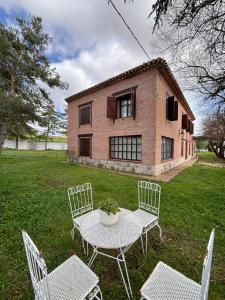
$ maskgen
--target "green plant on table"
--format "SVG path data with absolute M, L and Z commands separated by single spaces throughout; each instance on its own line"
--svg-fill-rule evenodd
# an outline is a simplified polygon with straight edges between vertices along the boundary
M 111 214 L 115 215 L 116 213 L 120 211 L 118 204 L 116 201 L 110 198 L 107 199 L 102 201 L 101 200 L 99 208 L 103 211 L 109 215 Z

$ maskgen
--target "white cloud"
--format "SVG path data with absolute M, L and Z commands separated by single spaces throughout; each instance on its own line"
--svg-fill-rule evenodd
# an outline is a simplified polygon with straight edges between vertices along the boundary
M 63 80 L 69 83 L 70 87 L 67 91 L 55 89 L 50 91 L 50 95 L 55 102 L 57 109 L 62 110 L 65 103 L 64 99 L 70 95 L 144 62 L 147 58 L 121 20 L 107 0 L 36 0 L 1 0 L 0 6 L 9 14 L 15 15 L 19 14 L 23 10 L 34 15 L 42 16 L 44 28 L 53 38 L 53 43 L 49 48 L 48 52 L 52 57 L 57 56 L 57 62 L 51 64 L 57 69 Z M 152 4 L 155 0 L 129 1 L 125 5 L 123 0 L 114 0 L 114 2 L 151 57 L 155 57 L 157 54 L 154 50 L 152 43 L 152 29 L 153 19 L 147 19 Z

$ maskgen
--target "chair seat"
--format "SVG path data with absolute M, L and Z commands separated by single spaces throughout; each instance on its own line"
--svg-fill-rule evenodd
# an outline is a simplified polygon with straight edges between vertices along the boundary
M 200 292 L 201 286 L 194 281 L 186 277 L 185 276 L 162 262 L 159 262 L 150 276 L 141 289 L 141 295 L 148 300 L 200 300 Z
M 134 213 L 139 219 L 144 228 L 148 226 L 153 223 L 154 223 L 158 220 L 158 216 L 155 216 L 155 215 L 145 211 L 141 209 L 137 209 Z
M 79 228 L 80 226 L 82 221 L 84 217 L 85 217 L 92 212 L 92 210 L 78 217 L 73 219 L 73 220 L 78 226 Z
M 96 274 L 91 271 L 88 266 L 83 263 L 76 255 L 72 256 L 58 267 L 49 274 L 48 273 L 49 285 L 51 299 L 58 300 L 80 300 L 85 298 L 93 289 L 97 284 L 99 280 Z

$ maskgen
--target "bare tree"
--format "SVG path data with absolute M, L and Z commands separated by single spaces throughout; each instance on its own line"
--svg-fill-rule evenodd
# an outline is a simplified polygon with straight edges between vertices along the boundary
M 155 32 L 155 44 L 167 58 L 175 71 L 179 73 L 179 78 L 183 78 L 183 86 L 185 83 L 185 88 L 193 90 L 201 95 L 207 105 L 211 103 L 210 109 L 225 108 L 225 1 L 189 1 L 184 0 L 180 1 L 162 1 L 158 0 L 152 8 L 156 12 L 154 32 Z M 167 3 L 167 8 L 159 4 L 160 2 Z
M 203 124 L 203 128 L 204 136 L 207 138 L 208 142 L 212 149 L 218 157 L 223 158 L 225 159 L 224 155 L 225 149 L 225 112 L 221 112 L 219 111 L 217 112 L 212 114 L 204 120 Z
M 178 72 L 179 78 L 184 88 L 189 89 L 198 93 L 210 109 L 225 108 L 225 0 L 155 0 L 149 15 L 149 17 L 154 17 L 154 25 L 153 29 L 157 55 L 161 49 L 161 54 L 167 59 L 175 72 Z
M 163 50 L 170 54 L 170 61 L 175 69 L 179 73 L 179 77 L 183 78 L 187 88 L 195 91 L 203 97 L 207 104 L 211 103 L 210 108 L 218 108 L 225 107 L 225 3 L 221 1 L 208 1 L 199 1 L 203 4 L 191 10 L 191 6 L 187 6 L 187 1 L 178 1 L 179 5 L 173 6 L 164 18 L 164 25 L 155 31 L 159 47 Z

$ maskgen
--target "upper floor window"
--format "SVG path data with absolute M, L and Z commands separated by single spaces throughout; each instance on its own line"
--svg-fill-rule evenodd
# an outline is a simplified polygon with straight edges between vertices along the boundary
M 168 92 L 166 95 L 166 116 L 167 120 L 172 121 L 177 121 L 178 119 L 178 101 L 175 101 L 175 100 L 174 96 L 169 96 Z
M 117 98 L 118 102 L 119 110 L 119 116 L 120 118 L 131 117 L 132 115 L 132 106 L 131 95 L 130 93 L 123 96 Z
M 83 104 L 79 106 L 79 125 L 91 124 L 91 103 L 85 103 L 87 104 Z
M 174 140 L 170 138 L 166 137 L 163 136 L 161 139 L 161 160 L 163 160 L 172 159 L 173 157 Z
M 107 97 L 107 118 L 115 119 L 120 118 L 132 117 L 135 118 L 136 114 L 136 90 L 138 86 L 134 86 L 134 87 L 121 91 L 115 93 L 111 96 Z

